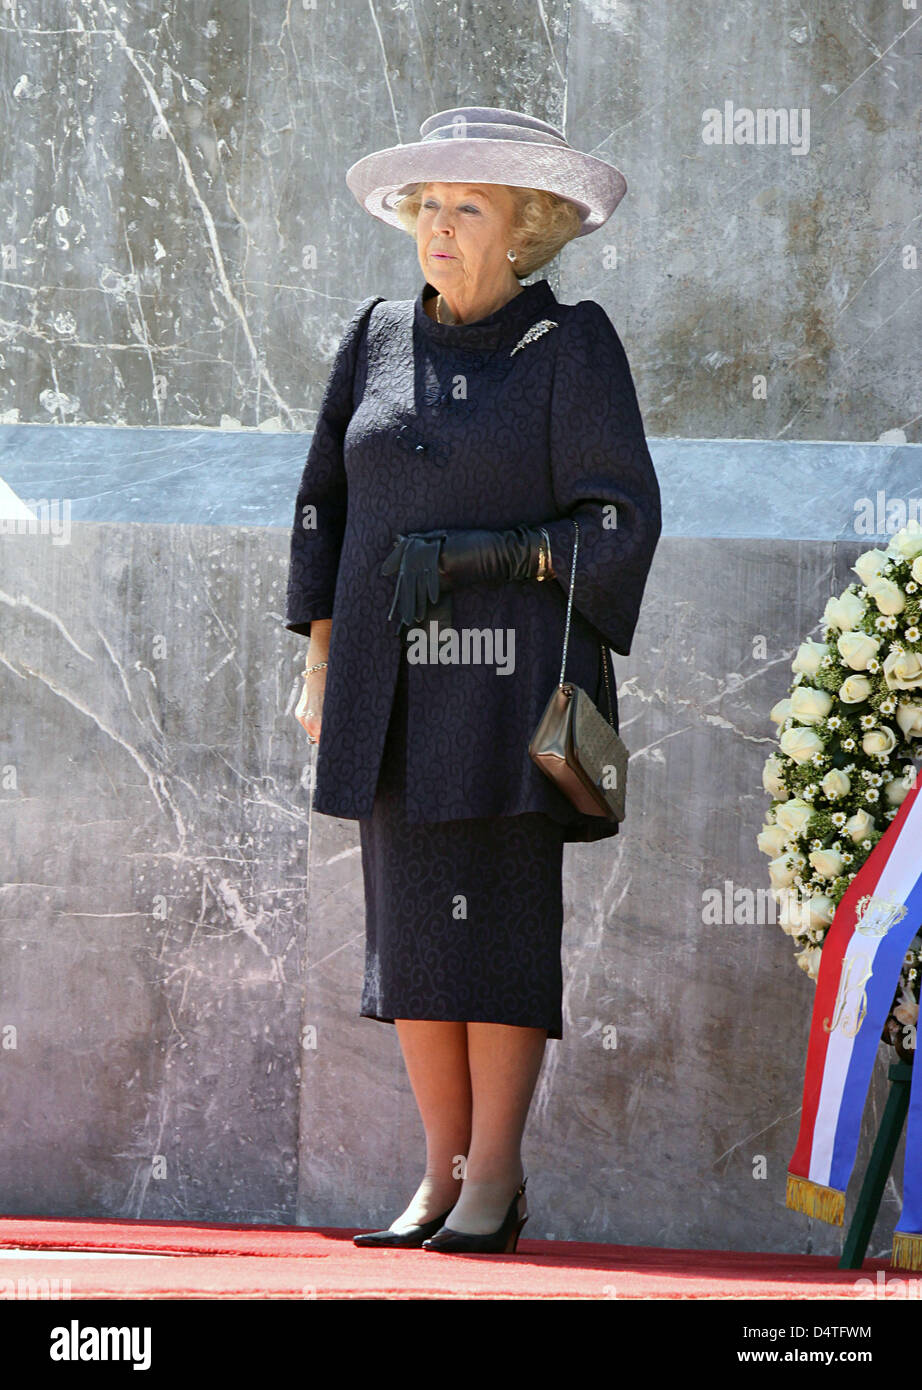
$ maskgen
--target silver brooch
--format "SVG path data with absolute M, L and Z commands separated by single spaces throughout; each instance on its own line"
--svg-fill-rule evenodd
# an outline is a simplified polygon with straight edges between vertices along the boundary
M 544 333 L 550 328 L 558 326 L 556 321 L 546 319 L 537 322 L 529 328 L 510 353 L 510 357 L 529 343 L 533 341 Z

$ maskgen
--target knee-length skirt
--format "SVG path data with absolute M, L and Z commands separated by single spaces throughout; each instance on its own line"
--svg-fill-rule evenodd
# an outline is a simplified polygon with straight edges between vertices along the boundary
M 412 824 L 405 819 L 408 668 L 404 653 L 385 740 L 377 790 L 370 816 L 359 820 L 366 911 L 365 970 L 359 1015 L 390 1023 L 398 1019 L 476 1021 L 545 1028 L 550 1038 L 562 1038 L 562 835 L 560 825 L 541 813 Z

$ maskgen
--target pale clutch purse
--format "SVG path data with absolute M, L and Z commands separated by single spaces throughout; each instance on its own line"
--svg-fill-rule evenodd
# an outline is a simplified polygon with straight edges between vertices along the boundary
M 578 523 L 574 520 L 576 528 L 560 677 L 529 744 L 529 754 L 541 770 L 552 779 L 580 812 L 619 821 L 624 820 L 627 771 L 629 752 L 615 729 L 607 656 L 603 645 L 601 654 L 610 714 L 607 720 L 583 689 L 564 680 L 567 647 L 570 627 L 578 544 Z

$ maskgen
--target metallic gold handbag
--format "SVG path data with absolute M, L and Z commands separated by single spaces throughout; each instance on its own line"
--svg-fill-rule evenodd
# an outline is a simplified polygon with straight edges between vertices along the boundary
M 529 754 L 541 770 L 552 779 L 580 812 L 619 821 L 624 820 L 628 751 L 615 728 L 606 652 L 603 645 L 601 652 L 610 716 L 607 720 L 583 689 L 564 680 L 565 665 L 574 589 L 579 524 L 574 520 L 576 528 L 560 677 L 529 744 Z

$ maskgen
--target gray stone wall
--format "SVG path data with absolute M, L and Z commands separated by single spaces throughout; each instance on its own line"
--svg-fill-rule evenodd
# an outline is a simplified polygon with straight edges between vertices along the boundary
M 281 628 L 288 533 L 280 528 L 74 522 L 66 545 L 39 534 L 3 538 L 2 833 L 8 860 L 0 906 L 0 1023 L 17 1045 L 3 1050 L 5 1132 L 0 1202 L 2 1211 L 357 1225 L 379 1224 L 401 1210 L 423 1171 L 423 1136 L 393 1027 L 360 1017 L 364 914 L 357 824 L 308 813 L 312 753 L 293 714 L 303 644 Z M 703 892 L 726 883 L 768 895 L 767 862 L 754 845 L 767 802 L 760 769 L 775 740 L 767 711 L 788 689 L 792 656 L 867 541 L 665 536 L 657 553 L 632 656 L 616 659 L 623 734 L 632 753 L 629 818 L 615 842 L 565 848 L 564 1039 L 549 1042 L 526 1137 L 534 1236 L 715 1248 L 837 1251 L 842 1233 L 784 1208 L 785 1168 L 795 1145 L 813 984 L 796 968 L 787 938 L 774 923 L 705 925 Z M 886 1250 L 899 1208 L 902 1157 L 898 1157 L 871 1249 Z M 883 1048 L 865 1126 L 867 1145 L 886 1094 Z M 754 635 L 765 637 L 767 657 L 751 658 Z M 758 1155 L 768 1160 L 765 1180 L 752 1177 Z M 672 496 L 672 470 L 664 462 L 659 475 Z
M 368 6 L 355 0 L 169 5 L 142 0 L 17 0 L 0 11 L 0 108 L 5 135 L 0 170 L 0 420 L 58 424 L 109 423 L 143 427 L 309 429 L 344 321 L 364 296 L 416 294 L 422 280 L 413 240 L 367 215 L 344 184 L 345 169 L 372 149 L 415 140 L 426 115 L 464 103 L 519 107 L 562 126 L 573 145 L 613 162 L 627 178 L 628 194 L 605 228 L 572 244 L 547 272 L 559 299 L 601 301 L 624 339 L 653 435 L 872 441 L 896 431 L 917 442 L 922 428 L 915 406 L 920 100 L 917 15 L 900 4 L 810 4 L 678 6 L 666 0 L 546 0 L 541 6 L 432 0 L 409 8 Z M 758 120 L 767 111 L 783 113 L 784 126 Z

